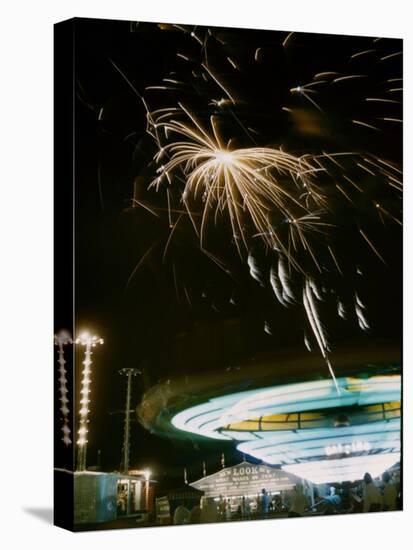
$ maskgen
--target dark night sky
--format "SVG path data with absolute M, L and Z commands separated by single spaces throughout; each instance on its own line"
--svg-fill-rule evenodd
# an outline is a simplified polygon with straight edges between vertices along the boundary
M 269 290 L 260 288 L 249 276 L 247 267 L 237 259 L 228 243 L 221 246 L 236 274 L 235 282 L 198 252 L 189 228 L 184 225 L 169 252 L 176 263 L 182 287 L 177 300 L 171 269 L 171 257 L 162 265 L 162 249 L 150 256 L 127 287 L 128 278 L 139 260 L 152 243 L 168 236 L 168 223 L 139 208 L 131 208 L 134 180 L 139 176 L 148 178 L 153 171 L 150 161 L 154 151 L 150 136 L 146 135 L 145 112 L 141 101 L 113 64 L 119 68 L 138 92 L 153 100 L 144 90 L 146 86 L 157 84 L 178 66 L 176 52 L 196 50 L 190 35 L 152 24 L 78 19 L 76 26 L 76 120 L 77 124 L 76 245 L 76 326 L 89 328 L 105 339 L 105 345 L 95 351 L 90 425 L 89 466 L 96 462 L 97 449 L 102 449 L 102 468 L 111 469 L 120 467 L 123 420 L 121 414 L 108 414 L 123 409 L 126 381 L 116 372 L 122 367 L 139 367 L 145 374 L 135 380 L 133 407 L 137 405 L 144 390 L 163 379 L 181 373 L 228 367 L 232 363 L 272 349 L 302 347 L 302 330 L 293 313 L 276 310 Z M 389 131 L 372 133 L 348 124 L 348 119 L 362 118 L 364 113 L 358 99 L 366 95 L 365 83 L 356 83 L 351 89 L 344 87 L 323 99 L 327 114 L 322 113 L 325 134 L 316 136 L 297 131 L 281 107 L 287 101 L 290 87 L 309 80 L 316 71 L 345 71 L 349 56 L 370 46 L 372 39 L 308 34 L 293 35 L 286 55 L 280 44 L 287 33 L 271 31 L 221 30 L 214 33 L 225 38 L 227 53 L 244 63 L 245 70 L 231 81 L 245 100 L 237 115 L 260 127 L 260 145 L 282 146 L 296 153 L 327 149 L 366 151 L 400 162 L 401 134 L 397 125 L 388 126 Z M 376 340 L 383 338 L 398 341 L 401 333 L 401 234 L 398 227 L 387 223 L 385 230 L 377 229 L 377 235 L 387 263 L 386 267 L 361 244 L 344 234 L 336 238 L 346 254 L 365 257 L 366 281 L 360 289 L 368 306 L 372 329 L 368 334 L 358 332 L 353 324 L 331 319 L 328 329 L 335 342 Z M 180 476 L 184 465 L 188 465 L 190 477 L 200 477 L 202 460 L 207 459 L 210 471 L 219 468 L 220 452 L 225 449 L 229 463 L 236 463 L 240 457 L 220 443 L 177 441 L 153 435 L 134 422 L 132 429 L 131 467 L 150 466 L 158 479 L 163 473 L 173 477 Z M 378 87 L 385 77 L 390 78 L 400 72 L 400 57 L 384 65 L 368 63 L 369 86 Z M 263 68 L 258 69 L 248 59 L 258 46 L 263 48 Z M 385 40 L 376 44 L 386 52 L 400 50 L 400 41 Z M 273 339 L 263 332 L 263 320 L 270 320 L 275 328 Z M 203 115 L 201 101 L 196 93 L 186 98 Z M 144 198 L 161 204 L 155 191 L 141 191 Z M 353 224 L 343 211 L 344 224 Z M 229 304 L 230 297 L 235 297 L 237 306 Z M 367 69 L 356 65 L 354 72 Z M 185 288 L 192 305 L 185 298 Z

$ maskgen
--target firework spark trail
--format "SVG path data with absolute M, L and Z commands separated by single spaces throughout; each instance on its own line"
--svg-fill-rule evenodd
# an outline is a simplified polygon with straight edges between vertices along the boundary
M 376 52 L 376 50 L 374 49 L 368 49 L 363 51 L 355 53 L 356 54 L 351 55 L 351 59 L 354 59 L 363 55 Z
M 347 75 L 340 77 L 336 78 L 331 82 L 335 83 L 349 80 L 361 78 L 367 78 L 367 75 L 362 75 L 356 74 L 354 75 Z
M 361 121 L 354 119 L 351 122 L 357 125 L 358 125 L 375 130 L 379 131 L 379 128 L 376 127 L 371 124 Z
M 258 263 L 252 254 L 248 254 L 247 262 L 248 264 L 251 276 L 254 279 L 259 283 L 262 284 L 261 273 L 259 268 Z
M 355 299 L 357 304 L 360 308 L 365 309 L 365 306 L 359 297 L 357 293 L 355 293 Z
M 288 302 L 294 302 L 295 298 L 294 294 L 291 287 L 288 274 L 283 256 L 279 254 L 278 265 L 278 276 L 282 286 L 282 292 L 284 300 Z
M 271 336 L 273 333 L 270 324 L 269 325 L 268 321 L 265 321 L 264 324 L 264 332 Z
M 312 288 L 308 277 L 305 281 L 305 289 L 307 300 L 315 325 L 318 335 L 325 353 L 329 352 L 329 347 L 326 335 L 320 319 L 316 305 Z
M 359 229 L 360 234 L 361 234 L 367 243 L 380 260 L 381 260 L 385 265 L 386 263 L 381 255 L 373 244 L 371 240 L 367 237 L 366 233 L 361 229 Z
M 286 47 L 287 45 L 287 44 L 291 38 L 293 36 L 294 32 L 290 32 L 286 37 L 282 43 L 283 47 Z
M 331 256 L 333 259 L 335 266 L 336 264 L 337 269 L 341 276 L 342 274 L 343 276 L 343 271 L 342 271 L 338 262 L 336 256 L 333 251 L 331 247 L 328 244 L 328 247 L 327 247 Z
M 320 218 L 321 211 L 311 214 L 307 214 L 298 218 L 289 219 L 288 222 L 289 230 L 289 234 L 292 243 L 295 250 L 298 250 L 298 244 L 300 244 L 303 250 L 308 251 L 318 270 L 321 274 L 322 270 L 318 261 L 307 238 L 306 233 L 321 232 L 321 227 L 327 227 L 332 225 L 318 220 L 322 219 Z
M 168 250 L 168 248 L 175 232 L 182 218 L 182 213 L 178 218 L 177 220 L 172 226 L 170 233 L 166 242 L 164 250 L 162 260 L 164 264 L 165 260 Z
M 137 263 L 129 276 L 125 286 L 125 291 L 126 291 L 134 277 L 138 271 L 140 267 L 141 267 L 157 245 L 159 244 L 159 240 L 151 244 L 148 248 Z
M 360 328 L 363 330 L 368 330 L 370 327 L 367 321 L 362 308 L 356 303 L 355 304 L 355 310 Z
M 343 178 L 347 180 L 350 184 L 360 192 L 363 193 L 363 189 L 358 185 L 351 179 L 347 176 L 348 175 L 343 174 Z
M 346 313 L 344 305 L 342 301 L 338 299 L 337 304 L 337 310 L 338 316 L 342 318 L 344 321 L 346 318 Z
M 313 293 L 317 299 L 317 300 L 322 301 L 323 299 L 323 298 L 318 288 L 314 279 L 312 278 L 308 278 L 308 283 Z
M 375 202 L 374 204 L 380 215 L 384 213 L 387 217 L 391 219 L 396 223 L 401 226 L 403 225 L 401 221 L 385 209 L 383 207 L 380 203 Z
M 133 199 L 133 204 L 138 204 L 136 205 L 140 206 L 149 212 L 156 217 L 159 217 L 159 214 L 156 213 L 156 211 L 144 203 L 134 198 Z
M 337 393 L 340 393 L 340 391 L 331 362 L 328 356 L 328 346 L 325 334 L 319 318 L 317 310 L 312 296 L 312 292 L 308 280 L 306 280 L 303 289 L 303 302 L 305 310 L 310 326 L 318 344 L 321 353 L 326 363 L 336 388 Z
M 291 88 L 290 91 L 293 94 L 297 94 L 304 97 L 315 107 L 320 111 L 323 111 L 319 104 L 308 95 L 310 93 L 316 93 L 316 91 L 307 88 L 312 84 L 321 84 L 322 82 L 323 81 L 319 81 L 302 86 L 299 86 Z
M 312 348 L 309 340 L 306 333 L 304 331 L 304 344 L 307 350 L 310 352 L 312 351 Z
M 228 275 L 232 275 L 226 264 L 209 251 L 205 249 L 200 246 L 200 251 L 205 255 L 222 270 L 222 271 Z
M 274 268 L 275 267 L 271 267 L 270 274 L 270 283 L 274 293 L 279 303 L 285 307 L 288 307 L 288 302 L 284 299 L 282 286 L 280 282 L 279 278 Z
M 218 78 L 211 70 L 206 64 L 202 64 L 202 66 L 217 84 L 225 93 L 234 105 L 236 101 L 229 91 Z

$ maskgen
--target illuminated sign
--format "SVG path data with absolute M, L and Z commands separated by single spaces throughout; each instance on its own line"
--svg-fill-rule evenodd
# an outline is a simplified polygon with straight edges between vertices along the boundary
M 237 466 L 225 468 L 218 472 L 203 478 L 190 484 L 194 488 L 203 492 L 206 497 L 218 497 L 221 495 L 226 497 L 239 496 L 258 495 L 265 488 L 269 492 L 292 489 L 296 484 L 300 480 L 295 476 L 280 469 L 271 467 L 264 465 L 255 465 L 244 461 Z
M 348 455 L 352 453 L 366 452 L 371 450 L 371 444 L 367 441 L 354 441 L 348 444 L 344 444 L 339 443 L 335 445 L 330 445 L 325 447 L 325 454 L 328 456 L 340 454 L 346 454 Z
M 167 519 L 165 518 L 170 518 L 170 506 L 169 501 L 167 497 L 157 497 L 155 506 L 156 512 L 156 516 L 158 520 Z
M 395 452 L 400 450 L 400 419 L 392 419 L 392 420 L 354 426 L 344 426 L 321 429 L 281 432 L 266 438 L 243 442 L 236 445 L 239 451 L 259 459 L 273 465 L 288 464 L 300 461 L 306 461 L 324 458 L 328 449 L 331 455 L 340 453 L 339 449 L 347 450 L 351 452 L 361 452 L 353 449 L 359 449 L 362 444 L 367 452 Z
M 383 472 L 389 469 L 400 461 L 400 452 L 395 453 L 375 454 L 348 457 L 337 459 L 326 459 L 297 464 L 291 464 L 282 466 L 282 470 L 317 484 L 322 484 L 329 483 L 350 481 L 350 482 L 362 480 L 365 473 L 369 472 L 373 479 L 381 476 Z

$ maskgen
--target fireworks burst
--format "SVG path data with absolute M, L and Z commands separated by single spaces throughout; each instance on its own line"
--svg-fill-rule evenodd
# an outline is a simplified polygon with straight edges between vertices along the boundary
M 177 52 L 177 67 L 158 84 L 145 87 L 145 98 L 127 81 L 141 99 L 146 110 L 147 132 L 157 149 L 153 157 L 154 175 L 148 188 L 165 194 L 169 229 L 163 260 L 184 216 L 189 219 L 203 253 L 225 270 L 225 261 L 209 249 L 209 236 L 223 227 L 229 227 L 228 237 L 242 262 L 247 264 L 251 277 L 260 285 L 271 288 L 282 308 L 301 308 L 307 321 L 303 344 L 311 351 L 313 342 L 317 345 L 334 380 L 327 331 L 322 321 L 320 303 L 334 299 L 337 314 L 341 319 L 354 318 L 362 331 L 370 328 L 366 309 L 355 288 L 349 305 L 340 294 L 340 281 L 361 273 L 356 257 L 353 261 L 340 251 L 336 236 L 343 230 L 354 236 L 382 263 L 386 263 L 379 244 L 371 236 L 370 226 L 375 223 L 401 225 L 401 170 L 397 163 L 359 145 L 350 151 L 340 149 L 333 138 L 322 140 L 330 119 L 340 112 L 339 126 L 352 143 L 360 137 L 353 132 L 367 132 L 368 136 L 386 135 L 389 125 L 401 123 L 401 79 L 387 68 L 402 52 L 385 50 L 387 43 L 394 48 L 392 41 L 364 39 L 365 47 L 349 53 L 346 61 L 333 70 L 329 67 L 314 73 L 308 82 L 287 82 L 276 120 L 283 116 L 305 136 L 316 136 L 313 142 L 296 148 L 277 131 L 270 135 L 261 115 L 274 112 L 267 87 L 262 88 L 262 97 L 248 111 L 242 83 L 256 75 L 264 79 L 268 69 L 264 62 L 268 46 L 251 44 L 251 52 L 237 59 L 229 31 L 185 27 L 172 25 L 165 32 L 180 32 L 188 42 L 187 51 Z M 276 33 L 279 38 L 279 48 L 287 62 L 298 35 L 294 33 Z M 268 270 L 254 253 L 259 242 L 271 264 Z M 136 205 L 148 209 L 157 217 L 161 211 L 136 200 Z M 266 321 L 264 331 L 271 336 L 271 328 Z M 349 100 L 343 103 L 341 99 L 347 90 Z
M 324 199 L 313 182 L 311 177 L 321 169 L 308 158 L 295 156 L 276 149 L 258 147 L 238 149 L 230 149 L 228 144 L 224 144 L 221 139 L 213 117 L 211 117 L 212 135 L 208 134 L 190 113 L 185 108 L 181 107 L 194 123 L 193 127 L 173 120 L 162 124 L 166 131 L 186 137 L 187 141 L 172 142 L 161 149 L 155 157 L 157 161 L 165 154 L 171 154 L 170 160 L 158 170 L 159 174 L 153 183 L 158 189 L 164 177 L 170 181 L 178 168 L 182 173 L 182 177 L 186 183 L 182 197 L 190 217 L 193 209 L 192 203 L 201 197 L 203 204 L 199 234 L 202 246 L 209 217 L 216 218 L 220 213 L 228 212 L 235 244 L 242 257 L 241 246 L 248 252 L 250 238 L 255 235 L 261 237 L 270 249 L 287 251 L 274 228 L 280 217 L 291 224 L 291 238 L 295 247 L 298 238 L 306 247 L 305 232 L 309 229 L 321 224 L 317 215 L 312 213 L 298 197 L 312 195 L 315 202 L 322 203 Z M 290 261 L 299 265 L 291 256 Z

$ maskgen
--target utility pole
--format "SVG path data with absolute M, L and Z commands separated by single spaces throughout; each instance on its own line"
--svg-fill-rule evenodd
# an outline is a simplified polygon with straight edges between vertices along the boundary
M 119 374 L 127 376 L 127 387 L 125 411 L 124 431 L 123 454 L 123 473 L 127 476 L 129 473 L 129 464 L 130 442 L 130 414 L 131 412 L 130 407 L 132 388 L 132 377 L 142 372 L 135 368 L 124 368 L 119 370 Z M 131 498 L 130 481 L 128 478 L 127 505 L 127 516 L 130 516 L 131 506 Z
M 140 370 L 135 368 L 124 368 L 119 370 L 119 374 L 126 375 L 127 379 L 127 386 L 126 401 L 125 410 L 124 431 L 123 454 L 123 459 L 122 463 L 123 467 L 123 473 L 128 475 L 129 469 L 130 438 L 130 414 L 131 412 L 130 407 L 132 388 L 132 377 L 142 373 Z

